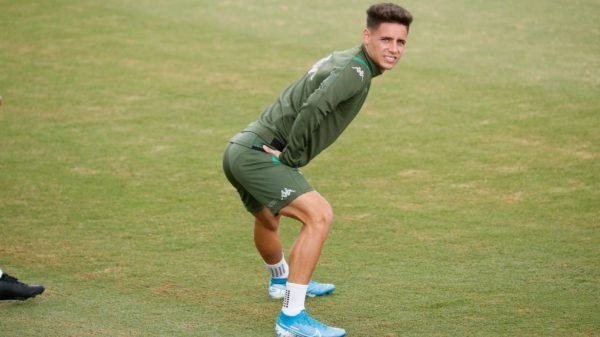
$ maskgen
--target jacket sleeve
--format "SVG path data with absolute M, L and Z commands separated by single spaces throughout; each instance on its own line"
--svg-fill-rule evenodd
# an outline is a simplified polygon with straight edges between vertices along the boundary
M 308 98 L 301 107 L 299 113 L 292 126 L 287 146 L 280 156 L 280 160 L 286 165 L 294 167 L 300 167 L 306 165 L 309 157 L 301 155 L 306 151 L 309 144 L 309 138 L 328 114 L 334 113 L 337 106 L 348 99 L 360 93 L 366 85 L 368 79 L 361 76 L 356 68 L 352 68 L 351 64 L 343 68 L 332 71 L 321 83 L 319 87 Z

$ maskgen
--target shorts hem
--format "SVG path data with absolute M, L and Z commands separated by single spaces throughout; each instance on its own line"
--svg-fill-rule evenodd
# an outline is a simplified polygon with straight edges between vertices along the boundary
M 282 208 L 286 207 L 287 206 L 297 198 L 304 194 L 315 190 L 313 188 L 309 188 L 311 189 L 304 190 L 299 193 L 297 193 L 285 200 L 277 204 L 273 207 L 264 206 L 266 207 L 271 211 L 274 216 L 278 215 Z

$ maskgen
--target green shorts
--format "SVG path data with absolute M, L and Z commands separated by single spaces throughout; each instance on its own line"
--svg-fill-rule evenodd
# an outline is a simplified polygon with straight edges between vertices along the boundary
M 313 190 L 312 186 L 308 182 L 298 168 L 294 168 L 281 163 L 277 157 L 259 150 L 267 143 L 255 134 L 250 132 L 242 132 L 233 137 L 226 149 L 223 160 L 223 167 L 226 177 L 238 192 L 245 207 L 249 212 L 254 213 L 259 211 L 266 207 L 275 215 L 284 207 L 300 195 Z

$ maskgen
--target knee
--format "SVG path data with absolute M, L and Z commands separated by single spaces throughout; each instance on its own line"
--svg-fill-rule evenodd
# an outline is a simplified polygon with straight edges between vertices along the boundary
M 329 203 L 325 202 L 321 207 L 319 207 L 309 214 L 309 216 L 305 224 L 319 232 L 321 234 L 326 236 L 329 232 L 330 229 L 333 222 L 334 216 L 333 211 Z
M 330 229 L 334 217 L 332 208 L 328 201 L 315 191 L 302 194 L 289 205 L 281 209 L 281 214 L 295 219 L 302 222 L 304 229 L 317 236 L 319 236 L 325 239 Z
M 255 213 L 255 227 L 259 227 L 271 231 L 277 231 L 279 227 L 280 221 L 280 216 L 274 216 L 269 213 L 264 209 L 259 213 Z

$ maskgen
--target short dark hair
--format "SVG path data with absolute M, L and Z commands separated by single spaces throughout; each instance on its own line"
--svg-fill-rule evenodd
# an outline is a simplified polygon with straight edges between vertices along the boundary
M 378 28 L 381 23 L 397 23 L 406 26 L 408 31 L 413 20 L 413 16 L 409 11 L 398 5 L 393 3 L 379 3 L 370 6 L 367 10 L 367 27 L 373 29 Z

